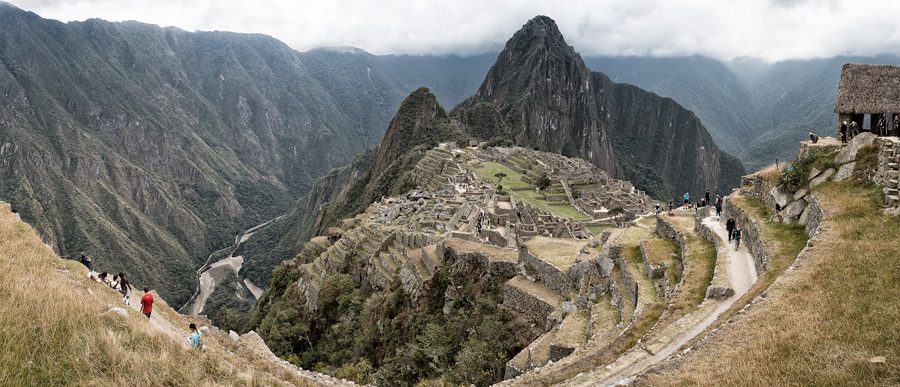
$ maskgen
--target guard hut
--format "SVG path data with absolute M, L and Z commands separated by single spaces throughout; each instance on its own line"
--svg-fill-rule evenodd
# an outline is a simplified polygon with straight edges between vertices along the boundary
M 834 110 L 839 115 L 838 128 L 841 122 L 845 121 L 849 124 L 854 121 L 858 124 L 860 131 L 869 131 L 880 136 L 897 136 L 900 129 L 900 66 L 886 65 L 854 64 L 843 64 Z M 868 114 L 868 124 L 864 125 L 866 120 Z

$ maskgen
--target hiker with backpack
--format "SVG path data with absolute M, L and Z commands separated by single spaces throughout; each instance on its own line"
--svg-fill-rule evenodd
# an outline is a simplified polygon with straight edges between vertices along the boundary
M 735 220 L 731 218 L 729 218 L 726 222 L 726 229 L 728 237 L 728 241 L 730 242 L 732 240 L 734 228 L 735 228 Z
M 722 209 L 722 203 L 723 199 L 719 196 L 717 194 L 715 204 L 716 216 L 719 217 L 720 217 Z
M 740 248 L 740 244 L 742 233 L 742 231 L 739 225 L 735 225 L 735 228 L 733 232 L 733 239 L 734 239 L 736 243 L 735 248 L 736 250 Z
M 151 316 L 153 306 L 154 298 L 147 287 L 143 289 L 145 294 L 141 299 L 140 304 L 141 302 L 141 312 L 149 319 Z
M 188 338 L 188 342 L 190 343 L 191 347 L 201 350 L 203 349 L 202 337 L 202 333 L 199 331 L 194 323 L 189 323 L 189 327 L 192 333 Z

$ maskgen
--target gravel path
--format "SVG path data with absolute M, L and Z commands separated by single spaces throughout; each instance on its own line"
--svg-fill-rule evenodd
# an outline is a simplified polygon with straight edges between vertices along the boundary
M 726 230 L 717 216 L 709 216 L 703 219 L 703 223 L 710 227 L 721 240 L 717 254 L 726 254 L 727 268 L 730 282 L 735 294 L 724 300 L 707 299 L 693 312 L 684 316 L 667 327 L 652 339 L 629 350 L 612 363 L 606 366 L 576 377 L 562 384 L 582 386 L 611 385 L 627 380 L 657 364 L 664 361 L 690 340 L 702 333 L 742 296 L 747 292 L 757 279 L 753 258 L 744 246 L 736 250 L 733 243 L 728 243 Z

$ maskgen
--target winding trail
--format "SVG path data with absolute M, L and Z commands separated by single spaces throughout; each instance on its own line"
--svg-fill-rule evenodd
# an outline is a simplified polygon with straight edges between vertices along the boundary
M 564 383 L 566 385 L 585 386 L 612 385 L 625 381 L 662 362 L 674 354 L 685 344 L 703 332 L 742 296 L 747 292 L 757 279 L 753 258 L 744 245 L 739 249 L 734 249 L 734 244 L 727 241 L 727 233 L 719 218 L 711 214 L 702 220 L 719 238 L 717 263 L 724 263 L 731 287 L 734 291 L 733 295 L 724 300 L 705 299 L 696 310 L 682 317 L 665 328 L 658 334 L 646 342 L 639 344 L 620 356 L 617 360 L 606 366 L 578 376 Z

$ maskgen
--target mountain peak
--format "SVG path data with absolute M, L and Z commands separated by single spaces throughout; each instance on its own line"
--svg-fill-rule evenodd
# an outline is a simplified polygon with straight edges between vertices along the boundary
M 531 19 L 518 31 L 513 36 L 507 43 L 504 51 L 511 49 L 518 50 L 526 50 L 532 46 L 540 46 L 545 48 L 560 47 L 565 48 L 574 53 L 567 43 L 558 28 L 554 20 L 547 16 L 539 15 Z

